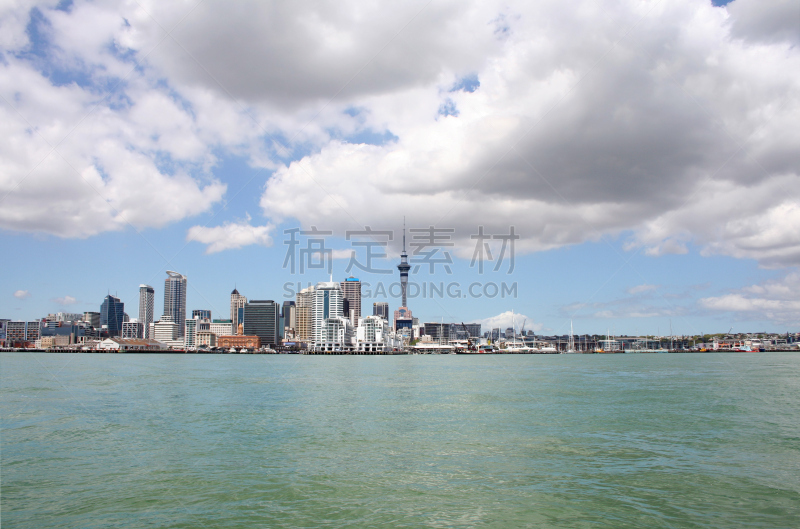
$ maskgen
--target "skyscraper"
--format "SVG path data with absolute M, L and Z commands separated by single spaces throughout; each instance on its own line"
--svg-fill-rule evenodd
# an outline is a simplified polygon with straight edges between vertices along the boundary
M 109 336 L 112 337 L 120 336 L 124 319 L 124 304 L 117 298 L 109 294 L 105 297 L 100 309 L 100 325 L 107 325 Z
M 297 293 L 297 302 L 296 306 L 297 316 L 296 339 L 306 342 L 313 341 L 313 303 L 315 287 L 310 286 Z
M 386 302 L 374 302 L 373 305 L 373 315 L 381 317 L 388 321 L 389 317 L 389 304 Z
M 411 267 L 407 260 L 407 257 L 405 241 L 405 223 L 404 221 L 403 236 L 403 249 L 401 253 L 401 262 L 397 267 L 400 273 L 400 279 L 402 295 L 402 302 L 401 307 L 407 307 L 407 296 L 408 274 Z
M 244 322 L 239 321 L 239 309 L 243 308 L 247 302 L 247 298 L 239 293 L 235 287 L 231 294 L 231 317 L 230 317 L 232 324 L 234 334 L 238 334 L 238 328 L 239 324 Z
M 150 338 L 150 325 L 154 320 L 154 289 L 152 286 L 141 284 L 139 288 L 139 310 L 138 321 L 143 324 L 144 333 L 143 338 L 148 339 Z
M 211 320 L 211 310 L 205 309 L 196 309 L 192 311 L 192 318 L 199 317 L 197 318 L 201 319 Z
M 283 302 L 282 311 L 282 316 L 284 323 L 284 336 L 287 337 L 290 333 L 293 337 L 296 331 L 297 321 L 297 313 L 295 301 L 287 301 L 289 300 Z
M 313 324 L 313 340 L 316 342 L 321 342 L 325 340 L 325 327 L 327 318 L 338 318 L 342 317 L 343 309 L 343 296 L 341 285 L 337 282 L 321 282 L 316 285 L 313 294 L 312 318 Z
M 280 343 L 280 331 L 279 327 L 280 313 L 280 305 L 272 300 L 251 300 L 244 305 L 244 335 L 249 336 L 258 336 L 261 340 L 261 344 L 267 346 L 274 346 Z
M 164 310 L 163 314 L 172 318 L 172 321 L 179 324 L 179 337 L 183 337 L 185 329 L 183 323 L 186 318 L 186 299 L 187 277 L 179 273 L 172 271 L 166 271 L 168 277 L 165 281 Z
M 340 283 L 343 294 L 343 298 L 348 301 L 348 311 L 343 315 L 350 319 L 354 327 L 356 326 L 358 321 L 361 317 L 361 281 L 358 279 L 351 276 L 344 281 Z M 353 313 L 353 317 L 351 317 L 351 312 Z

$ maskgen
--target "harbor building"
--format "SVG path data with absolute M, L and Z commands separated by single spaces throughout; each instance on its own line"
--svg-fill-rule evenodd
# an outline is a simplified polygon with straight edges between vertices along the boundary
M 163 315 L 171 317 L 171 322 L 184 322 L 186 319 L 186 307 L 187 277 L 179 273 L 167 270 L 166 272 L 168 276 L 165 280 L 164 308 Z M 185 331 L 183 325 L 178 325 L 179 336 L 183 337 Z
M 144 334 L 141 338 L 148 339 L 152 338 L 149 333 L 150 329 L 150 325 L 154 320 L 154 289 L 152 286 L 141 284 L 139 287 L 139 310 L 138 321 L 143 324 Z
M 217 347 L 224 349 L 235 349 L 239 350 L 241 349 L 256 350 L 261 348 L 261 342 L 259 336 L 237 335 L 232 335 L 230 336 L 221 336 L 217 337 Z

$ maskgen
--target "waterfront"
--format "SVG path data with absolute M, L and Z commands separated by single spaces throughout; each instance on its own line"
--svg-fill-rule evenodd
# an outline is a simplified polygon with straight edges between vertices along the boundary
M 385 526 L 408 527 L 800 527 L 800 355 L 788 353 L 672 355 L 431 355 L 330 357 L 297 355 L 128 355 L 0 353 L 2 373 L 2 521 L 6 527 L 244 527 Z

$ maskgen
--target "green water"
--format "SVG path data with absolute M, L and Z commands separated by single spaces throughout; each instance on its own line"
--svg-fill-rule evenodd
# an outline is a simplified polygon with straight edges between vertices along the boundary
M 2 414 L 1 517 L 2 528 L 93 527 L 690 527 L 800 527 L 800 353 L 715 354 L 332 357 L 284 355 L 145 355 L 4 353 L 0 355 L 0 410 Z

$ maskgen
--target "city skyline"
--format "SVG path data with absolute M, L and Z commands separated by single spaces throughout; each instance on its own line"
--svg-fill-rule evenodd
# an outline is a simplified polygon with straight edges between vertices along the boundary
M 186 304 L 223 314 L 234 286 L 253 299 L 285 300 L 284 285 L 355 277 L 376 286 L 385 276 L 349 266 L 351 253 L 381 255 L 375 267 L 396 273 L 406 224 L 410 262 L 425 252 L 414 238 L 431 227 L 450 237 L 433 274 L 411 262 L 410 282 L 517 282 L 516 298 L 411 298 L 408 307 L 423 319 L 505 323 L 512 310 L 541 332 L 563 333 L 573 323 L 577 332 L 656 333 L 670 325 L 682 334 L 747 329 L 781 332 L 796 328 L 800 318 L 800 151 L 794 130 L 800 108 L 800 49 L 791 2 L 683 0 L 666 4 L 616 3 L 598 17 L 593 3 L 569 11 L 552 3 L 399 4 L 330 20 L 330 28 L 295 5 L 277 13 L 256 3 L 234 13 L 204 2 L 191 11 L 183 5 L 154 5 L 146 17 L 136 5 L 71 2 L 11 7 L 5 25 L 1 113 L 8 140 L 0 149 L 0 242 L 15 259 L 8 259 L 0 299 L 0 317 L 27 320 L 58 311 L 93 312 L 111 291 L 131 308 L 138 297 L 137 284 L 160 285 L 165 270 L 180 270 L 189 277 Z M 292 235 L 316 230 L 331 252 L 330 269 L 290 270 L 286 257 Z M 516 245 L 513 269 L 495 266 L 507 243 Z M 400 305 L 395 297 L 363 296 L 362 306 L 389 300 L 392 314 Z M 286 46 L 278 44 L 286 28 L 295 28 Z M 266 19 L 270 32 L 251 23 Z M 170 40 L 157 36 L 174 25 Z M 163 306 L 163 292 L 156 293 L 155 307 Z

